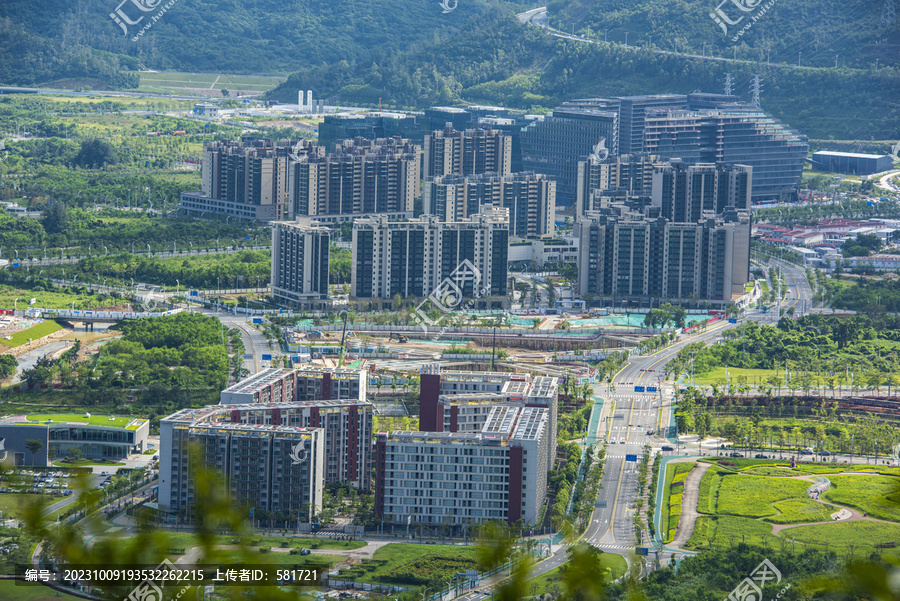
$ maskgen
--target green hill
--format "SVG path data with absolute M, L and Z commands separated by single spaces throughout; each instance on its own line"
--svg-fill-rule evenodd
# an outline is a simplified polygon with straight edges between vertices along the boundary
M 389 106 L 419 109 L 428 105 L 465 102 L 503 105 L 536 111 L 551 108 L 568 99 L 594 96 L 656 93 L 723 92 L 726 73 L 732 73 L 735 93 L 749 100 L 749 83 L 755 73 L 763 76 L 762 107 L 808 136 L 819 139 L 895 139 L 900 136 L 900 109 L 896 101 L 896 91 L 900 85 L 900 75 L 894 67 L 875 70 L 839 69 L 796 69 L 779 66 L 686 58 L 669 54 L 656 54 L 646 49 L 626 49 L 619 45 L 591 44 L 558 39 L 535 27 L 522 25 L 512 16 L 496 10 L 440 42 L 401 53 L 373 53 L 372 64 L 352 66 L 346 62 L 302 69 L 269 95 L 289 102 L 298 89 L 312 88 L 343 103 L 376 105 L 379 97 Z

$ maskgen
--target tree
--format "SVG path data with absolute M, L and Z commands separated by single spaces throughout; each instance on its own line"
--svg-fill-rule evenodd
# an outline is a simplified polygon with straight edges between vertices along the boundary
M 116 164 L 118 161 L 118 155 L 113 145 L 104 139 L 96 138 L 90 138 L 81 143 L 80 149 L 74 161 L 80 166 L 90 168 L 101 167 L 108 164 Z
M 27 439 L 25 443 L 25 448 L 32 453 L 32 465 L 34 465 L 35 454 L 41 450 L 44 445 L 42 441 L 38 439 Z
M 46 232 L 51 234 L 64 233 L 68 224 L 68 211 L 66 205 L 58 201 L 53 201 L 44 206 L 44 216 L 42 224 Z
M 223 97 L 228 97 L 230 93 L 231 92 L 227 89 L 224 88 L 221 90 Z

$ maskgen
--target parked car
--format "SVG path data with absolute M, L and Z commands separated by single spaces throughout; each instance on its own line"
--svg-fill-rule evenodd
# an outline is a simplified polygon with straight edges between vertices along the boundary
M 673 451 L 674 449 L 672 446 L 668 445 L 663 445 L 661 448 L 662 451 Z

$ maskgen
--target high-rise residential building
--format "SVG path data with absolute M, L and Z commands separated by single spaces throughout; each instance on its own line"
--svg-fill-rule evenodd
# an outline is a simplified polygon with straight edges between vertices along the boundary
M 281 403 L 293 402 L 295 398 L 296 372 L 290 370 L 274 368 L 269 368 L 249 376 L 241 381 L 230 386 L 220 393 L 220 404 L 234 404 Z
M 679 158 L 686 163 L 730 163 L 752 167 L 752 202 L 770 199 L 796 199 L 804 162 L 808 152 L 808 140 L 779 121 L 757 109 L 746 107 L 736 107 L 724 109 L 704 109 L 696 111 L 652 110 L 647 112 L 644 142 L 645 151 L 668 159 Z
M 524 172 L 505 175 L 485 174 L 470 176 L 448 175 L 426 179 L 423 197 L 423 213 L 439 217 L 443 221 L 461 221 L 481 211 L 483 205 L 508 208 L 510 219 L 510 235 L 524 238 L 554 235 L 556 183 L 544 175 Z
M 185 409 L 160 420 L 160 453 L 159 504 L 163 511 L 186 514 L 204 509 L 196 506 L 195 487 L 202 474 L 228 492 L 236 506 L 290 516 L 307 523 L 321 510 L 325 463 L 325 433 L 323 429 L 281 424 L 275 408 L 270 409 L 269 424 L 254 424 L 241 422 L 241 414 L 262 411 L 259 404 L 243 406 L 216 406 L 199 409 Z
M 580 238 L 578 289 L 582 296 L 589 294 L 598 301 L 615 304 L 629 303 L 647 306 L 652 300 L 693 301 L 708 301 L 722 308 L 744 293 L 744 287 L 749 278 L 750 211 L 729 208 L 717 217 L 708 212 L 703 218 L 691 223 L 675 223 L 663 218 L 647 218 L 642 215 L 624 211 L 617 215 L 609 209 L 583 217 L 576 223 L 576 233 Z
M 615 155 L 604 158 L 590 157 L 586 160 L 578 162 L 578 171 L 576 201 L 576 216 L 584 215 L 589 211 L 599 210 L 605 204 L 601 199 L 620 195 L 633 196 L 649 196 L 652 184 L 653 167 L 659 160 L 658 156 L 642 153 L 633 155 Z
M 272 233 L 271 283 L 273 297 L 283 303 L 290 305 L 316 305 L 316 301 L 323 301 L 328 299 L 330 236 L 330 230 L 307 217 L 299 217 L 293 222 L 274 222 Z
M 325 484 L 336 483 L 348 483 L 361 490 L 368 490 L 370 483 L 371 448 L 374 407 L 371 403 L 352 400 L 312 400 L 299 402 L 239 404 L 221 403 L 219 408 L 228 404 L 227 413 L 217 412 L 216 423 L 269 427 L 274 426 L 285 426 L 322 429 L 324 436 L 324 462 L 323 480 Z
M 577 191 L 578 161 L 585 160 L 602 140 L 610 153 L 616 154 L 618 146 L 618 113 L 614 111 L 604 111 L 578 107 L 555 109 L 552 114 L 529 123 L 521 132 L 522 164 L 524 169 L 550 176 L 557 182 L 557 203 L 563 205 L 575 203 Z
M 288 204 L 288 170 L 293 149 L 297 145 L 296 141 L 249 140 L 240 142 L 232 141 L 216 141 L 208 143 L 203 149 L 201 175 L 202 179 L 202 191 L 182 192 L 180 208 L 187 215 L 198 217 L 208 214 L 220 214 L 248 220 L 274 221 L 292 217 L 291 208 Z M 306 145 L 303 141 L 304 152 L 317 152 L 315 145 Z
M 421 430 L 433 432 L 471 432 L 480 431 L 493 405 L 505 404 L 547 408 L 549 425 L 552 443 L 548 451 L 555 453 L 556 445 L 559 384 L 558 378 L 545 376 L 532 376 L 526 373 L 498 372 L 477 372 L 441 370 L 439 364 L 428 364 L 421 370 L 420 377 L 419 410 Z
M 507 174 L 511 173 L 512 147 L 511 137 L 499 130 L 487 128 L 456 130 L 450 125 L 426 135 L 424 141 L 424 174 L 427 178 L 452 174 L 465 175 L 473 175 L 486 173 Z
M 549 432 L 547 408 L 499 405 L 493 407 L 480 432 L 452 433 L 408 432 L 378 433 L 375 445 L 375 513 L 387 522 L 398 524 L 416 523 L 457 527 L 489 520 L 504 520 L 511 524 L 521 520 L 527 524 L 539 524 L 547 486 Z
M 443 131 L 448 122 L 453 129 L 460 131 L 466 130 L 472 126 L 475 116 L 465 109 L 454 107 L 442 107 L 438 106 L 425 109 L 424 114 L 425 123 L 430 131 Z
M 295 215 L 315 217 L 318 221 L 329 222 L 348 220 L 357 216 L 378 214 L 405 217 L 412 216 L 414 200 L 420 193 L 420 148 L 408 140 L 397 138 L 372 140 L 357 138 L 353 140 L 346 140 L 327 155 L 306 155 L 293 162 L 289 171 L 289 199 Z
M 390 299 L 395 296 L 419 298 L 430 296 L 441 286 L 450 285 L 465 298 L 478 299 L 477 305 L 488 307 L 501 306 L 507 296 L 507 265 L 509 230 L 509 212 L 506 208 L 484 207 L 481 212 L 461 221 L 445 222 L 434 216 L 421 216 L 418 220 L 392 221 L 382 216 L 356 220 L 353 225 L 351 295 L 357 298 L 375 298 Z M 466 271 L 465 277 L 458 277 L 462 270 Z
M 698 164 L 688 165 L 678 159 L 667 163 L 657 163 L 652 170 L 652 184 L 650 192 L 653 206 L 660 208 L 660 216 L 677 223 L 694 223 L 703 218 L 704 214 L 722 214 L 728 208 L 749 209 L 751 205 L 752 183 L 753 170 L 750 166 L 719 163 L 715 164 Z
M 327 400 L 347 400 L 361 402 L 366 402 L 367 386 L 367 371 L 362 369 L 342 368 L 332 368 L 312 366 L 303 366 L 296 370 L 295 400 L 299 402 L 322 399 Z

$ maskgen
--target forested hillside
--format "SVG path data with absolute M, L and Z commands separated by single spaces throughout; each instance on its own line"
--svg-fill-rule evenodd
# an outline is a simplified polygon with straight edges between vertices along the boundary
M 763 79 L 762 107 L 810 137 L 824 139 L 892 139 L 900 134 L 900 109 L 895 100 L 900 78 L 894 68 L 883 68 L 876 72 L 848 69 L 789 69 L 752 64 L 697 60 L 613 46 L 555 39 L 534 27 L 521 25 L 511 16 L 496 11 L 443 42 L 404 53 L 372 52 L 372 64 L 352 66 L 346 62 L 301 70 L 271 94 L 287 102 L 296 95 L 296 89 L 316 89 L 342 103 L 377 104 L 379 97 L 390 106 L 413 108 L 464 101 L 518 107 L 535 111 L 550 108 L 567 99 L 592 96 L 656 93 L 722 92 L 727 72 L 734 77 L 734 92 L 749 100 L 748 87 L 753 74 L 760 73 Z
M 656 49 L 684 51 L 700 54 L 705 50 L 707 55 L 765 60 L 795 64 L 799 58 L 803 66 L 834 67 L 836 57 L 840 66 L 871 69 L 878 58 L 881 65 L 897 65 L 900 60 L 900 26 L 882 27 L 881 22 L 883 0 L 844 0 L 840 2 L 787 0 L 766 1 L 744 0 L 743 6 L 753 8 L 743 20 L 724 33 L 709 15 L 719 6 L 726 17 L 735 21 L 743 14 L 732 1 L 720 5 L 718 0 L 631 0 L 553 0 L 547 4 L 551 26 L 568 32 L 573 30 L 597 39 L 623 42 L 627 31 L 629 45 L 646 46 L 651 43 Z M 737 31 L 755 16 L 764 5 L 771 5 L 737 41 L 732 41 Z

